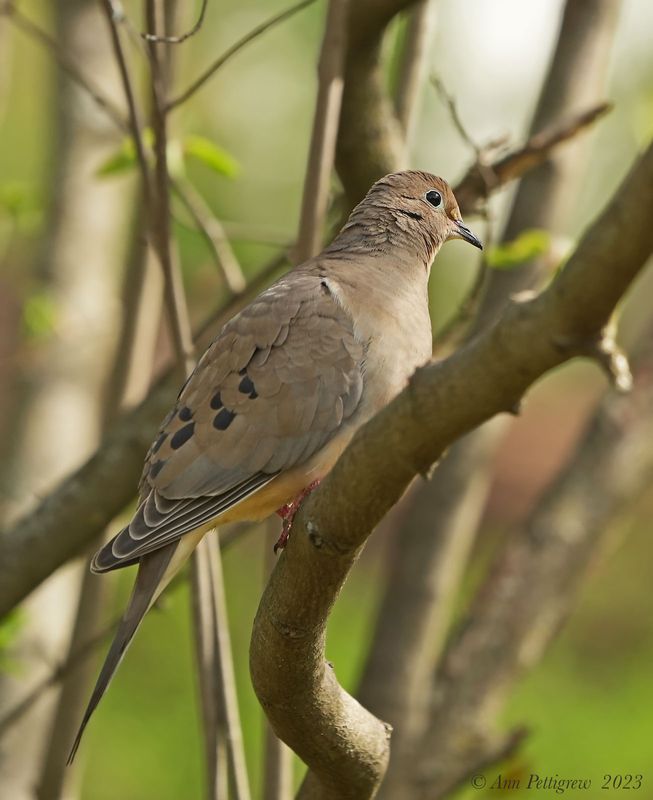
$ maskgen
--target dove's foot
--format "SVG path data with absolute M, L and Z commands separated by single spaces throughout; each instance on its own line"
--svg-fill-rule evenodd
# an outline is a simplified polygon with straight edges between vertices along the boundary
M 282 531 L 280 536 L 274 546 L 274 552 L 275 554 L 280 550 L 285 548 L 289 538 L 294 518 L 302 502 L 318 485 L 320 481 L 316 480 L 303 489 L 297 497 L 290 502 L 283 505 L 276 513 L 282 518 Z

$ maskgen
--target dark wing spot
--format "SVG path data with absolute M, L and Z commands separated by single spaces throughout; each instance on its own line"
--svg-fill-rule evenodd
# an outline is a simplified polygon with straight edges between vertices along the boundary
M 215 410 L 222 408 L 222 404 L 221 395 L 219 391 L 214 394 L 214 395 L 211 399 L 210 404 L 211 408 Z
M 213 425 L 216 429 L 221 430 L 226 430 L 229 426 L 236 415 L 235 412 L 230 411 L 223 407 L 215 417 L 213 421 Z
M 148 475 L 150 479 L 155 479 L 158 475 L 164 466 L 166 462 L 163 460 L 158 460 L 153 463 L 149 469 Z
M 166 432 L 160 434 L 154 443 L 151 450 L 151 454 L 156 454 L 166 439 L 168 435 Z
M 252 399 L 256 399 L 258 396 L 258 394 L 255 389 L 249 394 L 249 398 Z
M 191 409 L 185 406 L 178 412 L 179 419 L 185 422 L 190 421 L 192 417 L 192 413 Z
M 171 448 L 175 450 L 179 448 L 191 438 L 194 431 L 195 423 L 191 422 L 178 430 L 172 437 L 170 441 Z
M 255 392 L 255 387 L 253 382 L 249 376 L 245 375 L 242 379 L 240 383 L 238 388 L 241 393 L 251 395 L 252 392 Z

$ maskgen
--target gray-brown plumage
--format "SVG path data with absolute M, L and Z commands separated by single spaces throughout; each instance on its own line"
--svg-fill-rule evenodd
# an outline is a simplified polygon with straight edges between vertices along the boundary
M 188 379 L 148 453 L 140 486 L 140 504 L 131 522 L 95 555 L 91 569 L 100 573 L 139 562 L 140 566 L 132 599 L 100 675 L 71 753 L 73 757 L 85 726 L 146 611 L 203 536 L 210 528 L 225 521 L 261 519 L 280 508 L 329 471 L 357 428 L 402 390 L 413 371 L 432 355 L 427 285 L 431 264 L 442 243 L 457 237 L 480 247 L 480 242 L 463 224 L 455 198 L 444 180 L 420 171 L 388 175 L 373 186 L 333 242 L 320 255 L 289 272 L 225 325 Z

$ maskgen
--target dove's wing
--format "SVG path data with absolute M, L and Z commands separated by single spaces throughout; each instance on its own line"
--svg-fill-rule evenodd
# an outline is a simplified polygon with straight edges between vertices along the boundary
M 131 523 L 95 555 L 93 569 L 100 572 L 126 565 L 211 521 L 262 488 L 282 472 L 308 460 L 337 435 L 343 424 L 355 413 L 362 396 L 365 344 L 356 337 L 352 319 L 332 295 L 328 282 L 316 274 L 290 273 L 230 321 L 205 353 L 180 394 L 176 406 L 164 422 L 146 460 L 141 487 L 142 501 Z

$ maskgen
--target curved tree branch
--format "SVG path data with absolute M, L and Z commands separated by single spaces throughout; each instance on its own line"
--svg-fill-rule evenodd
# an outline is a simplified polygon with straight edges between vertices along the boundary
M 511 299 L 499 321 L 447 360 L 420 368 L 402 393 L 359 431 L 320 487 L 306 499 L 295 521 L 294 533 L 273 574 L 259 606 L 252 636 L 250 660 L 254 689 L 277 733 L 308 763 L 309 773 L 299 796 L 315 798 L 372 798 L 382 779 L 389 753 L 388 730 L 341 688 L 324 658 L 325 628 L 329 612 L 352 565 L 375 525 L 398 499 L 416 474 L 425 475 L 452 442 L 494 415 L 513 408 L 533 382 L 550 369 L 578 355 L 587 354 L 590 342 L 598 347 L 611 313 L 653 250 L 653 143 L 632 169 L 610 203 L 584 235 L 575 253 L 553 283 L 539 295 Z

